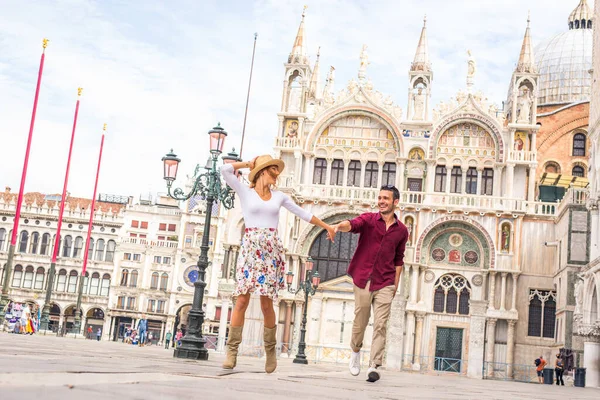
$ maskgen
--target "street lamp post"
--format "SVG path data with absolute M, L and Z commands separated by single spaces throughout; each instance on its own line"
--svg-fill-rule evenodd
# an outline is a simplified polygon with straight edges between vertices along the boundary
M 306 345 L 305 338 L 306 334 L 307 312 L 308 299 L 309 295 L 314 295 L 320 282 L 320 276 L 317 270 L 312 274 L 312 271 L 314 263 L 310 256 L 305 263 L 305 269 L 306 271 L 304 281 L 299 282 L 297 290 L 292 289 L 291 286 L 294 276 L 293 272 L 288 272 L 286 276 L 286 280 L 289 292 L 294 294 L 304 290 L 305 300 L 303 310 L 303 316 L 301 326 L 301 332 L 297 355 L 293 361 L 293 363 L 304 364 L 309 364 L 305 352 Z
M 206 269 L 209 263 L 208 259 L 209 239 L 213 203 L 217 201 L 222 203 L 225 208 L 230 209 L 234 207 L 234 193 L 228 185 L 223 186 L 217 166 L 218 157 L 222 152 L 227 133 L 219 124 L 208 132 L 210 139 L 210 156 L 205 173 L 198 175 L 189 193 L 185 193 L 181 188 L 175 188 L 171 191 L 172 183 L 175 181 L 180 160 L 172 151 L 162 158 L 164 166 L 164 178 L 167 184 L 168 194 L 171 198 L 179 200 L 187 200 L 194 196 L 199 195 L 206 200 L 206 213 L 200 254 L 197 264 L 199 271 L 199 276 L 194 285 L 194 293 L 192 306 L 188 318 L 188 331 L 181 341 L 182 343 L 174 352 L 174 357 L 189 359 L 208 360 L 208 352 L 205 346 L 206 340 L 202 334 L 202 327 L 206 313 L 202 310 L 204 291 L 206 286 L 205 277 Z M 233 151 L 223 158 L 224 163 L 232 163 L 240 160 Z

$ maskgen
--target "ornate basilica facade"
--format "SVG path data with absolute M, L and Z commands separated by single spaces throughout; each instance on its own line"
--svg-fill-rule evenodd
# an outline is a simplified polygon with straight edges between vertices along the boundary
M 589 141 L 587 137 L 590 86 L 592 15 L 585 0 L 581 1 L 568 19 L 568 30 L 533 49 L 528 20 L 520 53 L 515 48 L 515 65 L 503 110 L 496 107 L 476 88 L 477 64 L 469 51 L 465 87 L 453 98 L 433 107 L 434 75 L 429 56 L 426 24 L 422 29 L 415 56 L 408 72 L 406 112 L 396 105 L 389 96 L 375 89 L 368 75 L 368 46 L 361 48 L 357 77 L 335 92 L 335 67 L 328 68 L 326 83 L 321 90 L 319 57 L 311 64 L 306 50 L 304 14 L 291 52 L 285 64 L 282 99 L 274 153 L 287 163 L 278 186 L 309 211 L 331 224 L 375 210 L 378 191 L 382 184 L 393 184 L 401 190 L 398 215 L 410 231 L 400 292 L 394 301 L 388 335 L 387 366 L 394 368 L 451 370 L 475 377 L 499 375 L 512 376 L 517 367 L 530 365 L 541 354 L 551 359 L 560 348 L 573 349 L 580 357 L 585 339 L 574 331 L 573 316 L 579 296 L 575 289 L 581 270 L 590 259 L 589 213 L 586 207 Z M 285 349 L 297 347 L 302 307 L 308 307 L 307 340 L 310 356 L 317 361 L 339 356 L 348 348 L 354 311 L 352 282 L 345 272 L 358 240 L 351 234 L 339 234 L 334 245 L 325 240 L 325 232 L 283 212 L 279 229 L 288 252 L 289 269 L 295 273 L 295 288 L 307 256 L 312 257 L 323 281 L 306 305 L 303 294 L 282 296 L 279 305 L 280 327 L 278 333 Z M 239 244 L 244 225 L 239 208 L 228 215 L 228 227 L 223 239 L 227 251 Z M 248 345 L 260 339 L 260 308 L 256 303 L 249 316 L 244 341 Z M 565 46 L 571 46 L 577 63 L 560 58 Z

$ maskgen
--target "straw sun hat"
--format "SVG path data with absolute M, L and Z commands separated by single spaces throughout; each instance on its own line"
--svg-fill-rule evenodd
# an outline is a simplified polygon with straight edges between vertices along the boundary
M 255 161 L 255 166 L 250 172 L 248 178 L 250 182 L 253 182 L 255 177 L 257 173 L 266 168 L 274 165 L 278 167 L 280 173 L 282 172 L 285 166 L 284 162 L 280 159 L 275 159 L 269 155 L 262 155 L 257 157 Z

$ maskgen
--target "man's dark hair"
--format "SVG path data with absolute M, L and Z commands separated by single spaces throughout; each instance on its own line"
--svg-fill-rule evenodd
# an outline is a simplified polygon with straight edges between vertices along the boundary
M 379 189 L 382 190 L 391 191 L 393 194 L 393 200 L 395 200 L 399 199 L 399 190 L 393 185 L 384 185 Z

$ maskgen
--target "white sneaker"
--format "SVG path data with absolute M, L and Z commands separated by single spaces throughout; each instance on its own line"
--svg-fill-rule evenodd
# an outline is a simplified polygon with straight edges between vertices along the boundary
M 360 374 L 360 352 L 356 352 L 352 351 L 349 366 L 350 373 L 354 376 L 356 376 Z
M 380 372 L 378 371 L 376 366 L 371 366 L 368 368 L 367 375 L 367 382 L 375 382 L 379 380 L 380 378 Z

